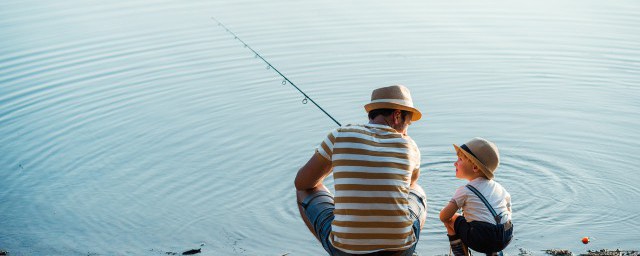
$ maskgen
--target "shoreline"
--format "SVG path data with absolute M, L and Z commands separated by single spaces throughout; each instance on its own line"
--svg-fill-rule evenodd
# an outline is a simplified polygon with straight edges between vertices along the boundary
M 638 250 L 605 249 L 595 250 L 589 250 L 585 253 L 575 254 L 569 250 L 565 249 L 548 249 L 546 250 L 542 250 L 543 254 L 554 256 L 572 256 L 576 255 L 581 256 L 640 256 L 640 251 Z M 167 255 L 193 255 L 202 253 L 201 248 L 197 249 L 193 249 L 182 252 L 158 252 Z M 523 248 L 519 248 L 518 256 L 531 256 L 536 254 Z M 0 249 L 0 256 L 9 256 L 12 254 L 8 251 Z M 101 255 L 98 253 L 89 253 L 89 255 Z M 290 255 L 286 253 L 281 255 L 282 256 Z M 447 254 L 442 255 L 437 256 L 450 256 Z M 421 255 L 418 253 L 414 253 L 414 255 Z M 482 255 L 481 252 L 477 254 Z
M 623 250 L 617 249 L 613 250 L 605 249 L 601 249 L 599 250 L 587 250 L 587 253 L 583 254 L 577 254 L 580 256 L 640 256 L 639 250 Z M 542 251 L 548 255 L 557 256 L 570 256 L 575 255 L 571 251 L 563 249 L 550 249 Z M 526 251 L 521 248 L 520 251 L 519 256 L 529 255 Z

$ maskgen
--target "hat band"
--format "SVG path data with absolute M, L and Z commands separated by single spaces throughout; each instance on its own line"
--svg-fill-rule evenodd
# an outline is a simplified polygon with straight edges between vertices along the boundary
M 408 100 L 396 99 L 378 99 L 374 100 L 371 100 L 371 103 L 393 103 L 410 107 L 413 107 L 413 105 L 412 101 Z
M 466 152 L 470 154 L 474 157 L 479 160 L 477 156 L 465 145 L 467 144 L 464 144 L 459 147 L 461 148 L 466 151 Z

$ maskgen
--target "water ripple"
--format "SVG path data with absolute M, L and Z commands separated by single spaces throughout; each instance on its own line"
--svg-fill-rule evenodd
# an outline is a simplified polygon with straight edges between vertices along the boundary
M 231 4 L 200 1 L 185 3 L 163 0 L 150 3 L 137 1 L 124 3 L 7 1 L 0 3 L 0 31 L 5 36 L 0 48 L 0 164 L 5 171 L 0 174 L 0 240 L 4 249 L 17 254 L 87 254 L 86 247 L 98 254 L 146 254 L 183 251 L 191 247 L 227 255 L 303 255 L 324 253 L 299 219 L 292 179 L 325 134 L 336 125 L 312 105 L 301 103 L 303 96 L 276 74 L 209 18 L 214 14 L 344 124 L 367 122 L 363 107 L 372 88 L 393 83 L 407 84 L 426 117 L 409 128 L 422 150 L 421 180 L 429 198 L 428 219 L 418 253 L 447 252 L 445 230 L 436 216 L 462 181 L 455 179 L 453 164 L 455 155 L 451 145 L 479 135 L 497 142 L 503 158 L 496 179 L 511 192 L 518 237 L 507 253 L 519 247 L 542 249 L 554 246 L 578 250 L 575 237 L 596 236 L 605 247 L 633 246 L 639 235 L 625 231 L 627 226 L 639 226 L 640 211 L 628 201 L 640 194 L 637 177 L 626 174 L 637 162 L 638 92 L 638 5 L 634 3 L 510 2 L 350 2 L 335 2 L 311 8 L 303 3 L 246 1 Z M 330 176 L 326 186 L 334 188 Z

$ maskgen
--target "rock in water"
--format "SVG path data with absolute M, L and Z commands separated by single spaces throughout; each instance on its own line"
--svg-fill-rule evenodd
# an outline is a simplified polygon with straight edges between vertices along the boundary
M 181 254 L 183 255 L 192 255 L 196 254 L 201 253 L 201 249 L 193 249 L 186 251 Z

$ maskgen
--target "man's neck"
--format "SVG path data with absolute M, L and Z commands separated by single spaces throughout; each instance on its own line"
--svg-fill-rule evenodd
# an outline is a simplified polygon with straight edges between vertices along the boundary
M 375 119 L 370 119 L 369 124 L 372 124 L 385 125 L 389 126 L 393 128 L 388 122 L 389 121 L 386 121 L 382 115 L 379 115 L 374 118 Z
M 391 125 L 383 116 L 379 115 L 375 117 L 377 118 L 371 119 L 370 118 L 369 124 L 385 125 L 393 129 L 398 133 L 403 133 L 400 131 L 395 127 L 391 126 Z M 405 135 L 407 134 L 402 134 Z

